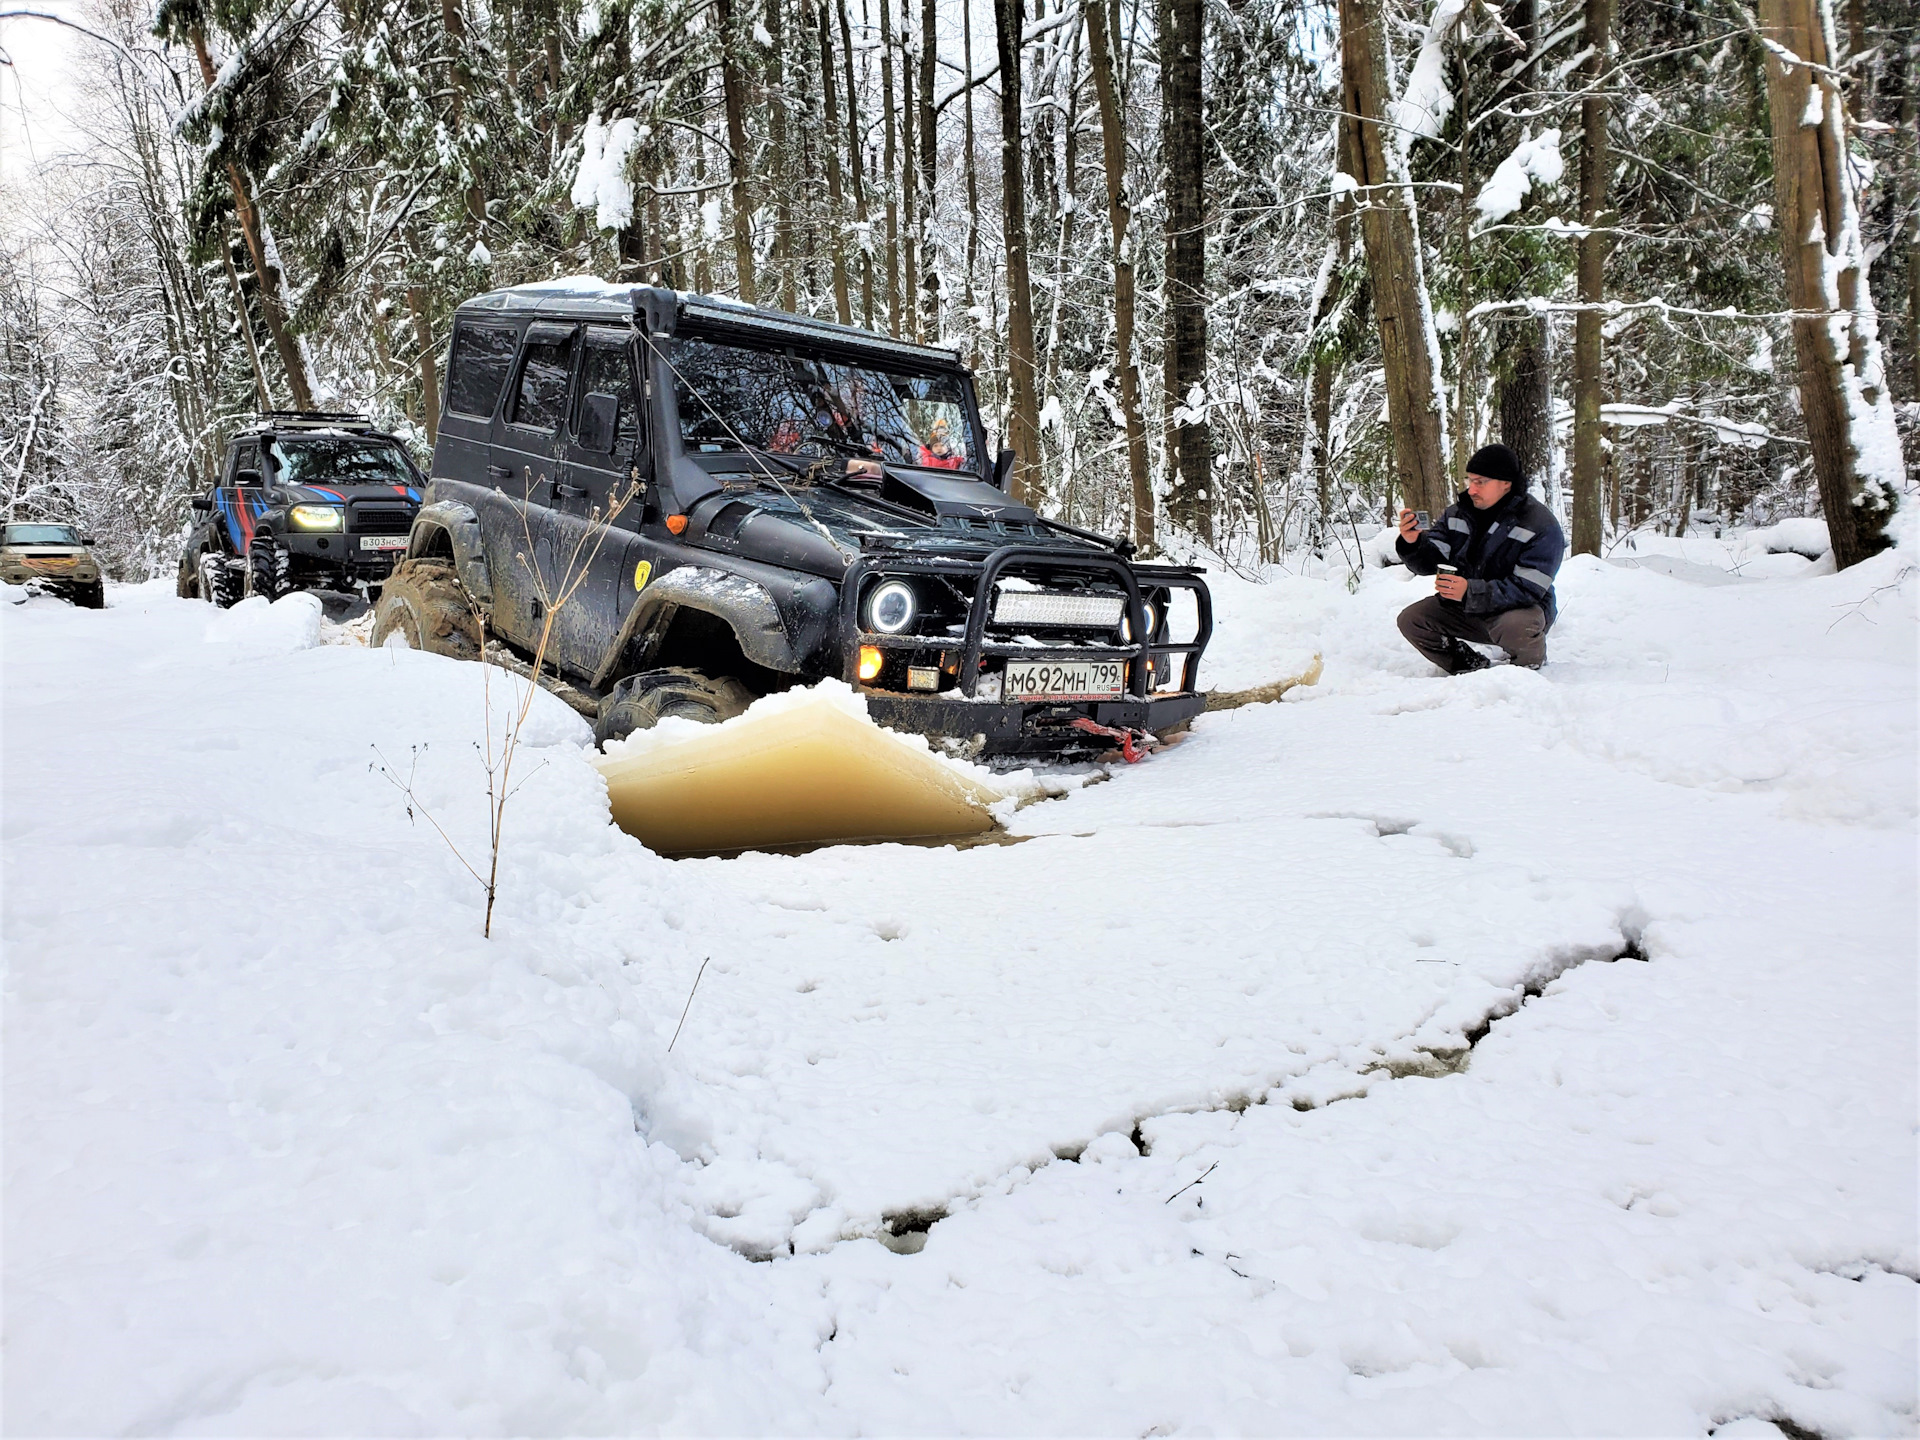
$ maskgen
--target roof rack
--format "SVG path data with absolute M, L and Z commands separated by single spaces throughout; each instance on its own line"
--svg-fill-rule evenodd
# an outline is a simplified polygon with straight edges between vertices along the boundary
M 290 410 L 261 410 L 257 415 L 258 422 L 264 424 L 289 425 L 306 425 L 332 427 L 344 424 L 371 427 L 372 421 L 368 416 L 352 412 L 342 412 Z

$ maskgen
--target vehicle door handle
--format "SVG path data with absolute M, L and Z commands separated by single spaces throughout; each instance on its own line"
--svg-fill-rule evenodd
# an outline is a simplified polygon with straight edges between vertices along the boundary
M 556 482 L 554 486 L 554 493 L 558 496 L 566 498 L 585 498 L 589 493 L 586 488 Z
M 499 479 L 511 479 L 513 472 L 510 467 L 506 467 L 489 464 L 486 468 L 486 472 L 490 478 Z

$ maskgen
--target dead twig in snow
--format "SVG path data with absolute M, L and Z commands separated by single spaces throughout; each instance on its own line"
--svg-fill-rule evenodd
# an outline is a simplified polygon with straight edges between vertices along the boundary
M 703 960 L 689 993 L 682 1015 L 668 1047 L 669 1054 L 675 1044 L 689 1012 L 692 1000 L 711 957 L 709 956 Z
M 1215 1161 L 1207 1170 L 1186 1185 L 1177 1190 L 1162 1203 L 1169 1204 L 1181 1194 L 1199 1184 L 1217 1168 L 1219 1162 Z

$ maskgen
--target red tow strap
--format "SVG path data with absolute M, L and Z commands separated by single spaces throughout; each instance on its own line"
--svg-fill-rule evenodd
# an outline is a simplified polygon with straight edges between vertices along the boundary
M 1077 717 L 1072 722 L 1072 727 L 1080 731 L 1117 740 L 1122 754 L 1127 763 L 1132 764 L 1145 759 L 1159 743 L 1151 733 L 1141 730 L 1104 726 L 1087 717 Z

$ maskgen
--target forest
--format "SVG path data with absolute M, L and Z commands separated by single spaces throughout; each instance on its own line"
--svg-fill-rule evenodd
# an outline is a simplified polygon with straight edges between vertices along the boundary
M 713 293 L 955 348 L 978 371 L 991 432 L 1016 453 L 1013 487 L 1049 516 L 1254 573 L 1264 564 L 1350 565 L 1398 503 L 1444 509 L 1471 447 L 1509 443 L 1588 554 L 1647 528 L 1668 534 L 1821 515 L 1842 566 L 1877 550 L 1920 432 L 1920 36 L 1897 0 L 1434 0 L 1036 0 L 730 0 L 159 0 L 99 0 L 85 12 L 0 7 L 6 26 L 59 25 L 75 33 L 87 141 L 0 193 L 0 467 L 9 518 L 80 520 L 116 579 L 165 575 L 231 428 L 259 409 L 363 411 L 429 451 L 453 307 L 494 287 L 575 274 Z

